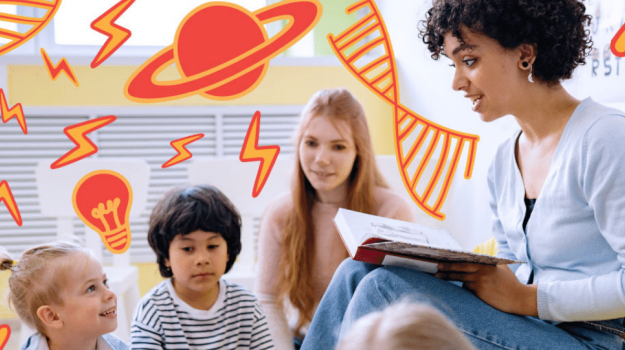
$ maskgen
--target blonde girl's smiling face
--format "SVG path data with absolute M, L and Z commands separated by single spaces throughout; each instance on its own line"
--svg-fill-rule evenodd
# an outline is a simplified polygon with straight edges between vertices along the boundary
M 313 116 L 309 122 L 304 132 L 298 149 L 301 167 L 306 177 L 316 191 L 318 199 L 324 202 L 333 202 L 340 201 L 346 196 L 348 185 L 348 179 L 356 159 L 357 153 L 353 138 L 351 129 L 345 120 L 332 120 L 325 116 Z
M 483 34 L 473 32 L 465 28 L 461 29 L 464 43 L 449 32 L 444 36 L 444 47 L 445 55 L 453 61 L 451 65 L 455 70 L 452 86 L 455 91 L 462 91 L 472 104 L 472 110 L 480 114 L 481 119 L 485 121 L 492 121 L 508 114 L 513 114 L 519 106 L 519 92 L 528 87 L 527 70 L 520 69 L 521 59 L 521 54 L 519 50 L 510 50 L 503 47 L 495 40 Z
M 60 295 L 63 305 L 54 307 L 63 324 L 69 330 L 84 337 L 89 335 L 95 337 L 114 331 L 117 327 L 117 299 L 115 293 L 110 290 L 107 283 L 107 277 L 103 272 L 101 264 L 91 255 L 79 251 L 69 256 L 67 276 L 67 283 Z
M 206 309 L 210 304 L 210 300 L 216 300 L 219 290 L 219 280 L 224 273 L 229 259 L 227 243 L 220 233 L 198 230 L 185 235 L 180 234 L 176 235 L 170 244 L 169 251 L 169 259 L 165 260 L 165 265 L 171 268 L 173 276 L 172 282 L 175 290 L 179 297 L 190 305 L 198 309 Z

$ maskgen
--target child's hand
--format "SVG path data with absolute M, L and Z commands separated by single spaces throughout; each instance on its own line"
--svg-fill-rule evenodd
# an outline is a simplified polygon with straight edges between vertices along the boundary
M 484 302 L 497 309 L 506 312 L 522 315 L 537 316 L 537 285 L 526 285 L 521 283 L 507 265 L 489 265 L 469 263 L 440 263 L 435 277 L 447 280 L 463 281 L 463 287 L 471 291 Z

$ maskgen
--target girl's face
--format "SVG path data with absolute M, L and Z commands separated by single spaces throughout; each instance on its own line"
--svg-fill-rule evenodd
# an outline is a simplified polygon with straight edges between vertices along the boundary
M 445 55 L 453 61 L 452 67 L 456 68 L 452 86 L 454 90 L 465 92 L 465 97 L 469 98 L 473 104 L 473 111 L 479 113 L 482 120 L 489 122 L 508 114 L 513 114 L 521 107 L 518 96 L 520 92 L 527 88 L 529 83 L 527 77 L 529 71 L 520 69 L 521 59 L 521 52 L 517 50 L 508 50 L 504 48 L 494 39 L 482 34 L 472 32 L 464 27 L 461 31 L 465 42 L 461 42 L 449 32 L 444 36 L 444 47 Z
M 166 266 L 170 267 L 172 271 L 174 288 L 179 297 L 190 305 L 194 305 L 193 299 L 198 297 L 217 296 L 219 291 L 219 280 L 224 273 L 229 259 L 227 243 L 221 234 L 198 230 L 185 235 L 179 234 L 171 241 L 169 249 L 169 259 L 165 261 Z
M 313 116 L 304 132 L 299 148 L 300 165 L 308 180 L 317 192 L 318 198 L 323 201 L 339 201 L 344 198 L 348 185 L 347 181 L 353 167 L 357 154 L 351 130 L 347 122 L 342 120 L 336 120 L 332 122 L 327 116 Z
M 69 270 L 67 274 L 68 283 L 60 295 L 64 306 L 54 306 L 58 315 L 63 322 L 63 326 L 82 337 L 97 337 L 113 331 L 117 328 L 117 299 L 115 294 L 108 288 L 106 275 L 103 273 L 101 264 L 91 256 L 85 253 L 79 252 L 67 257 L 72 260 L 68 262 Z

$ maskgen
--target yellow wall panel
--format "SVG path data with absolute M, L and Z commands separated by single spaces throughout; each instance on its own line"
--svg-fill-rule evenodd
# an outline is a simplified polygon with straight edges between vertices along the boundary
M 45 67 L 37 65 L 9 65 L 8 70 L 8 84 L 10 105 L 21 102 L 24 106 L 145 106 L 153 107 L 161 105 L 176 106 L 241 105 L 266 105 L 305 104 L 315 91 L 326 88 L 339 87 L 347 87 L 361 102 L 365 109 L 372 135 L 376 154 L 394 154 L 392 140 L 392 108 L 360 83 L 342 66 L 301 67 L 297 66 L 270 66 L 265 77 L 255 90 L 243 97 L 229 101 L 216 101 L 197 96 L 152 104 L 142 104 L 129 101 L 123 94 L 123 88 L 127 79 L 135 70 L 135 66 L 103 66 L 93 69 L 87 66 L 72 67 L 79 82 L 79 87 L 74 86 L 63 73 L 55 81 L 51 80 Z M 158 76 L 158 80 L 173 80 L 179 78 L 177 71 L 171 66 Z

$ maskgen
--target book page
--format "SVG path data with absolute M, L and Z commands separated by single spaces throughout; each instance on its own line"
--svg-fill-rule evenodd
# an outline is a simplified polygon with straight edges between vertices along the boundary
M 339 232 L 350 251 L 370 238 L 380 238 L 386 240 L 433 247 L 462 250 L 461 246 L 455 241 L 449 232 L 443 229 L 433 228 L 414 223 L 361 213 L 342 208 L 340 208 L 335 216 L 334 221 Z
M 455 241 L 448 231 L 441 229 L 436 229 L 416 224 L 398 221 L 394 222 L 387 221 L 383 222 L 370 222 L 374 235 L 388 240 L 432 247 L 444 248 L 462 250 L 461 246 Z
M 350 226 L 347 222 L 345 216 L 341 214 L 341 208 L 333 220 L 341 238 L 349 253 L 352 258 L 354 257 L 359 246 L 362 241 L 362 237 L 358 234 L 361 232 L 352 232 Z
M 382 265 L 400 266 L 401 267 L 409 268 L 425 272 L 426 273 L 434 274 L 438 272 L 437 263 L 411 259 L 387 254 L 382 262 Z

